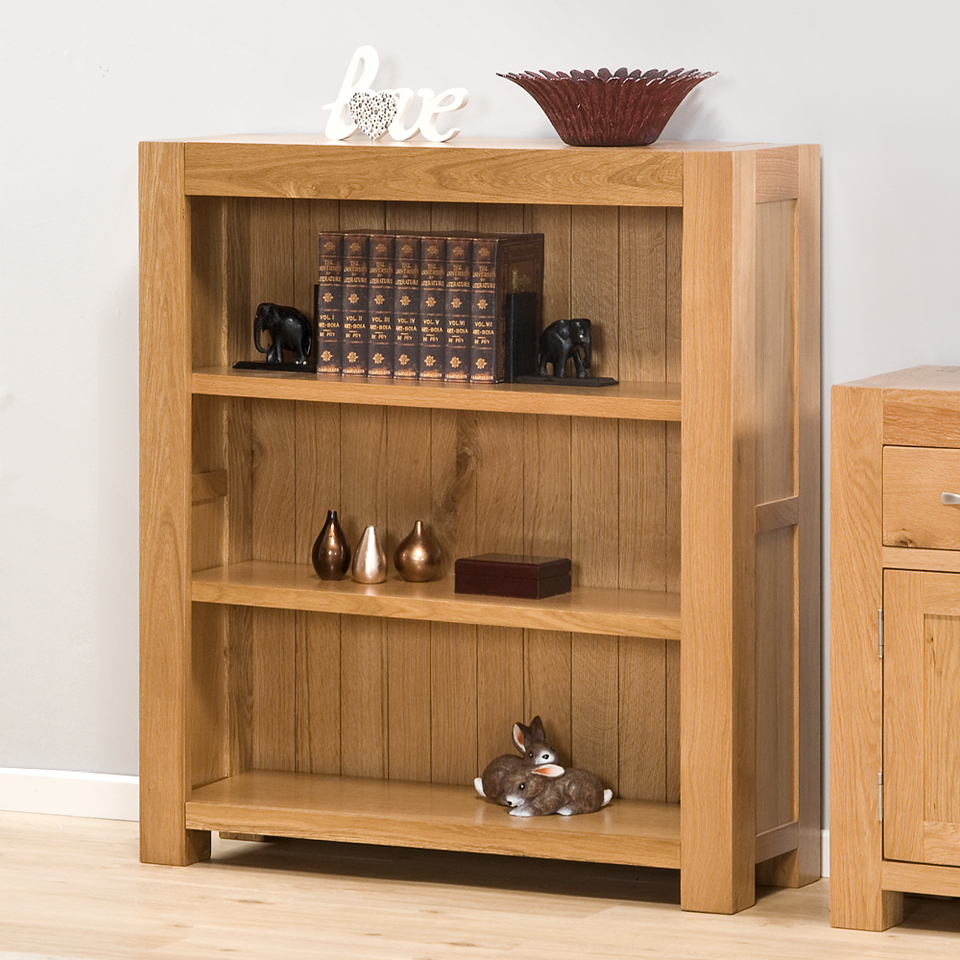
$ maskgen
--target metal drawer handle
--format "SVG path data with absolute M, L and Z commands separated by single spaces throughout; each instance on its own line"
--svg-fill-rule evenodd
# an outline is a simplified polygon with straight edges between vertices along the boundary
M 960 494 L 946 492 L 942 492 L 941 501 L 943 505 L 960 505 Z

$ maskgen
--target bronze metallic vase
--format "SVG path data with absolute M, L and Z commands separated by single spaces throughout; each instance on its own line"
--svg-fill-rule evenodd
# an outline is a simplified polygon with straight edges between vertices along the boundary
M 321 580 L 339 580 L 345 576 L 350 566 L 351 551 L 338 521 L 336 511 L 328 511 L 326 522 L 313 546 L 312 561 L 317 574 Z
M 409 534 L 398 546 L 394 556 L 394 563 L 399 574 L 405 580 L 413 582 L 422 582 L 432 580 L 439 574 L 441 561 L 441 549 L 439 544 L 425 529 L 423 522 L 418 520 Z
M 354 580 L 361 583 L 374 584 L 384 582 L 387 578 L 388 570 L 386 556 L 375 527 L 369 524 L 365 529 L 355 554 L 352 567 L 352 575 Z

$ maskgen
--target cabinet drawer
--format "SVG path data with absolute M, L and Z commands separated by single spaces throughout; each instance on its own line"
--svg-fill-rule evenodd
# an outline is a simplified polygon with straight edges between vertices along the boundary
M 960 502 L 960 449 L 884 446 L 883 451 L 883 539 L 884 545 L 947 549 L 960 549 L 960 503 L 949 505 L 943 503 L 943 494 L 955 494 Z

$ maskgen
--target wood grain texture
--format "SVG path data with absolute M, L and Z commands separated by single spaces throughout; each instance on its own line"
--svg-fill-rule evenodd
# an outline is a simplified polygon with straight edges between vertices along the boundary
M 753 644 L 755 474 L 754 470 L 755 402 L 755 223 L 754 170 L 749 157 L 687 154 L 684 167 L 683 280 L 683 350 L 682 515 L 681 550 L 683 561 L 681 612 L 697 641 L 681 645 L 681 714 L 685 732 L 681 744 L 681 797 L 698 795 L 698 804 L 682 806 L 683 828 L 681 892 L 684 908 L 730 913 L 750 905 L 754 899 L 754 842 L 755 838 Z M 694 322 L 705 315 L 712 319 L 708 324 Z
M 960 579 L 954 574 L 891 570 L 884 573 L 885 654 L 884 673 L 884 782 L 885 786 L 884 853 L 886 859 L 960 866 L 960 789 L 957 785 L 958 753 L 957 722 L 960 706 Z
M 827 921 L 828 879 L 799 890 L 767 890 L 753 909 L 727 919 L 680 911 L 676 871 L 532 859 L 290 840 L 260 844 L 215 838 L 211 862 L 186 871 L 136 863 L 137 823 L 4 813 L 0 815 L 0 895 L 6 908 L 2 924 L 4 949 L 16 953 L 128 960 L 146 955 L 183 960 L 207 960 L 218 952 L 245 958 L 269 956 L 278 960 L 314 960 L 319 955 L 335 957 L 375 956 L 380 960 L 406 960 L 413 954 L 444 960 L 458 960 L 467 952 L 483 960 L 507 956 L 539 956 L 545 928 L 563 931 L 560 957 L 599 960 L 636 955 L 642 929 L 642 949 L 653 955 L 685 954 L 722 960 L 770 957 L 772 946 L 784 960 L 862 960 L 865 956 L 909 957 L 913 960 L 953 960 L 960 926 L 955 902 L 944 898 L 908 897 L 907 922 L 884 935 L 832 929 Z M 953 895 L 958 893 L 956 868 L 926 868 L 954 875 Z M 900 872 L 910 865 L 893 864 L 884 868 Z M 210 908 L 210 890 L 216 890 L 216 909 Z
M 817 640 L 814 620 L 793 612 L 793 593 L 810 613 L 812 600 L 789 585 L 791 563 L 816 580 L 816 554 L 802 534 L 820 515 L 814 487 L 816 391 L 803 367 L 817 363 L 812 307 L 817 294 L 813 196 L 817 154 L 807 148 L 658 144 L 644 151 L 593 151 L 502 143 L 432 146 L 300 143 L 254 137 L 255 143 L 188 143 L 188 183 L 177 181 L 174 208 L 190 209 L 184 236 L 193 278 L 192 306 L 176 320 L 184 337 L 183 390 L 194 393 L 183 489 L 200 494 L 186 525 L 193 547 L 194 642 L 180 663 L 192 686 L 183 736 L 186 785 L 262 768 L 375 779 L 379 790 L 402 780 L 467 786 L 489 758 L 509 749 L 510 725 L 540 712 L 562 757 L 595 769 L 620 797 L 665 803 L 675 819 L 684 794 L 683 903 L 687 908 L 730 911 L 751 903 L 755 854 L 777 856 L 765 875 L 779 883 L 802 883 L 812 807 L 781 786 L 812 794 L 803 696 L 804 649 L 755 672 L 776 722 L 767 724 L 776 788 L 758 800 L 753 782 L 755 707 L 753 694 L 754 542 L 759 516 L 778 561 L 760 566 L 775 582 L 767 624 L 807 645 Z M 319 229 L 541 230 L 546 236 L 545 321 L 582 314 L 597 322 L 596 369 L 622 381 L 608 389 L 406 383 L 232 371 L 233 359 L 253 356 L 251 317 L 260 299 L 287 300 L 309 313 Z M 389 552 L 417 519 L 427 519 L 446 552 L 444 578 L 432 584 L 319 582 L 306 557 L 328 509 L 337 509 L 352 546 L 368 522 L 381 527 Z M 496 550 L 572 557 L 575 587 L 570 594 L 540 602 L 454 594 L 450 567 L 457 556 Z M 619 827 L 597 849 L 627 846 L 630 863 L 647 856 L 644 826 L 620 840 Z M 286 812 L 275 822 L 285 830 L 315 829 L 317 819 Z M 419 824 L 404 827 L 411 842 L 434 829 L 421 811 Z M 268 823 L 241 830 L 235 810 L 232 833 L 264 834 Z M 552 839 L 543 855 L 568 856 Z M 184 826 L 177 800 L 165 812 Z
M 441 409 L 540 414 L 567 417 L 594 417 L 664 421 L 679 421 L 681 417 L 679 382 L 626 382 L 600 389 L 573 386 L 552 388 L 526 384 L 405 383 L 378 378 L 345 377 L 291 373 L 283 375 L 248 371 L 235 371 L 226 367 L 195 370 L 192 381 L 194 393 L 231 396 Z
M 940 549 L 960 549 L 960 506 L 942 504 L 942 493 L 960 494 L 960 449 L 887 446 L 883 450 L 883 543 L 888 546 Z
M 140 333 L 141 341 L 140 398 L 140 552 L 140 698 L 143 715 L 140 732 L 142 818 L 141 857 L 146 862 L 185 864 L 209 855 L 209 835 L 184 830 L 182 807 L 191 778 L 188 746 L 190 742 L 187 670 L 191 661 L 189 565 L 190 557 L 191 443 L 189 409 L 190 338 L 187 327 L 190 305 L 188 273 L 190 250 L 183 186 L 183 147 L 176 144 L 143 144 L 140 151 Z
M 796 706 L 797 782 L 796 802 L 800 843 L 796 854 L 779 878 L 795 886 L 815 880 L 821 873 L 821 812 L 822 800 L 821 699 L 822 677 L 821 654 L 822 619 L 821 578 L 822 537 L 821 402 L 821 178 L 820 149 L 816 144 L 797 147 L 799 195 L 794 211 L 795 348 L 796 376 L 795 436 L 797 445 L 794 459 L 799 506 L 796 539 L 796 664 L 794 702 Z
M 504 147 L 464 146 L 459 142 L 425 148 L 423 143 L 363 143 L 354 141 L 306 145 L 259 143 L 186 143 L 186 193 L 193 195 L 318 198 L 428 202 L 441 195 L 451 202 L 520 204 L 541 202 L 547 189 L 553 202 L 570 204 L 613 203 L 656 206 L 680 206 L 682 194 L 682 154 L 678 151 L 642 151 L 612 148 L 599 152 L 581 148 L 543 149 L 538 145 L 519 149 L 508 143 Z M 390 168 L 390 177 L 382 177 L 385 162 Z
M 882 398 L 879 391 L 838 385 L 831 391 L 831 743 L 830 747 L 831 871 L 831 923 L 836 926 L 881 930 L 901 920 L 902 897 L 881 891 L 882 825 L 878 818 L 877 778 L 882 769 L 882 661 L 877 657 L 876 612 L 883 606 L 880 547 L 882 538 L 881 489 Z

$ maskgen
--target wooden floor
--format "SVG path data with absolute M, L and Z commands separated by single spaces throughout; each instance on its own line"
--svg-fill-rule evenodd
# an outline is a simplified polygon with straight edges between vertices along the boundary
M 677 872 L 295 841 L 262 844 L 215 839 L 213 860 L 187 868 L 140 865 L 137 859 L 137 824 L 0 812 L 0 957 L 30 953 L 71 958 L 157 958 L 209 960 L 220 956 L 266 960 L 361 958 L 419 960 L 522 958 L 526 960 L 608 960 L 631 957 L 790 960 L 802 958 L 960 958 L 960 901 L 908 897 L 904 925 L 881 934 L 835 930 L 828 925 L 827 880 L 799 890 L 761 890 L 757 906 L 731 918 L 680 912 Z

